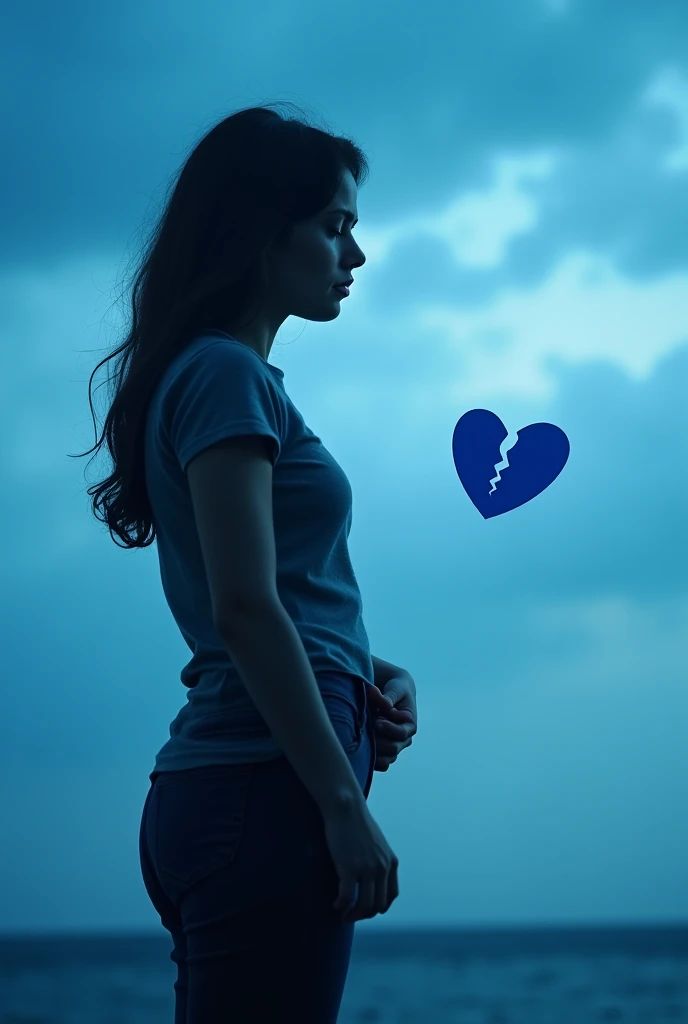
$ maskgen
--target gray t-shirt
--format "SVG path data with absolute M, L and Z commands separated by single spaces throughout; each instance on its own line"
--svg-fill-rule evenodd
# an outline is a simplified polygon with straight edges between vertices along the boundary
M 369 642 L 362 615 L 362 600 L 349 555 L 348 540 L 352 522 L 352 492 L 346 474 L 304 420 L 285 392 L 282 370 L 266 361 L 259 353 L 221 331 L 208 329 L 195 337 L 163 374 L 148 409 L 145 445 L 146 482 L 153 515 L 162 586 L 169 608 L 192 655 L 179 677 L 188 690 L 187 700 L 169 727 L 170 738 L 157 753 L 154 771 L 171 771 L 217 764 L 254 763 L 279 757 L 282 753 L 243 685 L 225 645 L 213 626 L 211 603 L 185 470 L 193 456 L 220 440 L 235 435 L 259 434 L 271 438 L 273 465 L 273 512 L 276 548 L 278 596 L 298 631 L 316 678 L 334 672 L 372 683 L 373 673 Z

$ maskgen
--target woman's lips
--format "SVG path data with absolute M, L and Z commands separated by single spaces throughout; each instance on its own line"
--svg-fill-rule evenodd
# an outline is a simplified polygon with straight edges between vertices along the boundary
M 348 286 L 334 286 L 335 290 L 339 291 L 342 295 L 347 296 L 349 295 L 350 291 Z

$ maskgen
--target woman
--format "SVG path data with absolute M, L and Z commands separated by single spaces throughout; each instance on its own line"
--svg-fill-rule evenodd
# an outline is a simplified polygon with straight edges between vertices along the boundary
M 352 142 L 260 106 L 227 116 L 202 138 L 186 162 L 137 272 L 132 298 L 133 324 L 122 347 L 117 385 L 98 449 L 106 436 L 115 471 L 94 489 L 93 512 L 127 548 L 143 548 L 156 541 L 165 600 L 193 656 L 180 673 L 188 698 L 170 726 L 170 739 L 158 750 L 141 819 L 140 860 L 146 890 L 173 942 L 172 960 L 177 964 L 175 1024 L 336 1022 L 347 973 L 355 921 L 385 912 L 398 894 L 397 859 L 366 807 L 376 757 L 374 732 L 365 692 L 374 676 L 359 590 L 347 548 L 353 500 L 347 476 L 292 403 L 284 385 L 284 372 L 267 361 L 276 333 L 289 314 L 322 323 L 335 319 L 364 255 L 353 237 L 358 186 L 367 174 L 366 158 Z

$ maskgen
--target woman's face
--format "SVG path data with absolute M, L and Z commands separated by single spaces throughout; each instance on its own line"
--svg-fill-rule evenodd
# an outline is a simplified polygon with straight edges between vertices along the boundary
M 352 175 L 347 171 L 337 192 L 326 208 L 311 218 L 296 225 L 288 245 L 271 268 L 273 286 L 271 300 L 277 308 L 288 309 L 288 315 L 321 322 L 333 319 L 339 315 L 341 303 L 346 297 L 334 287 L 352 278 L 352 270 L 365 264 L 366 258 L 353 236 L 352 230 L 358 220 L 357 205 L 357 188 Z
M 270 291 L 265 305 L 253 322 L 235 333 L 230 328 L 229 334 L 253 348 L 267 360 L 276 332 L 289 315 L 318 322 L 327 322 L 339 316 L 341 302 L 347 297 L 334 287 L 353 277 L 353 269 L 364 264 L 366 257 L 354 239 L 352 229 L 358 219 L 357 206 L 357 187 L 352 174 L 347 170 L 335 195 L 326 208 L 310 218 L 295 225 L 288 243 L 270 251 L 267 260 L 270 284 Z

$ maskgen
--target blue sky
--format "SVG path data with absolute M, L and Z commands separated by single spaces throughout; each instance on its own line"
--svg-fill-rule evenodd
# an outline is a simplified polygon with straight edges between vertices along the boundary
M 417 681 L 419 728 L 413 744 L 386 774 L 376 774 L 369 805 L 400 860 L 400 896 L 389 913 L 364 927 L 674 922 L 688 918 L 688 644 L 687 443 L 688 347 L 688 10 L 682 3 L 502 2 L 382 6 L 272 2 L 238 19 L 222 4 L 137 6 L 127 0 L 112 14 L 80 2 L 63 11 L 16 6 L 3 17 L 0 70 L 4 97 L 0 269 L 1 364 L 3 717 L 0 927 L 6 931 L 158 929 L 160 923 L 144 890 L 138 863 L 138 826 L 153 759 L 186 695 L 178 676 L 189 655 L 163 597 L 155 548 L 122 552 L 90 514 L 86 488 L 108 472 L 106 459 L 69 459 L 95 443 L 86 387 L 95 364 L 120 341 L 122 306 L 112 305 L 128 260 L 156 219 L 167 181 L 211 123 L 244 106 L 287 99 L 363 146 L 371 175 L 359 193 L 357 239 L 368 257 L 336 322 L 287 320 L 269 358 L 284 371 L 288 395 L 349 476 L 355 500 L 350 545 L 373 654 L 407 668 Z M 461 488 L 450 453 L 454 425 L 471 408 L 491 409 L 511 432 L 541 420 L 562 427 L 572 448 L 564 471 L 542 495 L 506 515 L 484 521 Z M 94 394 L 100 436 L 107 388 Z

